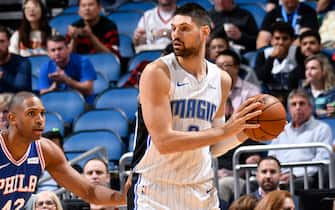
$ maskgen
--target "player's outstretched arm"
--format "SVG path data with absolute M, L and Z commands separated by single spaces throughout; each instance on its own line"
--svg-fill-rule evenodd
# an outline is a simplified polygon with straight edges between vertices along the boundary
M 226 132 L 226 138 L 224 138 L 219 142 L 211 146 L 210 148 L 212 156 L 217 157 L 222 155 L 245 141 L 249 137 L 242 131 L 246 128 L 255 128 L 255 124 L 247 124 L 244 116 L 250 115 L 254 110 L 250 108 L 253 103 L 253 100 L 247 100 L 240 106 L 238 110 L 235 110 L 229 120 L 225 123 L 225 105 L 230 92 L 231 86 L 231 79 L 227 72 L 223 71 L 221 73 L 221 77 L 222 99 L 221 104 L 215 117 L 212 124 L 213 127 L 224 127 Z
M 46 169 L 56 181 L 60 185 L 69 190 L 81 198 L 90 203 L 102 205 L 114 206 L 119 205 L 124 205 L 126 202 L 126 191 L 122 193 L 108 188 L 106 187 L 90 184 L 87 179 L 86 179 L 69 165 L 63 153 L 59 147 L 52 142 L 46 139 L 41 140 L 43 154 L 45 161 Z
M 141 76 L 139 88 L 140 88 L 140 101 L 142 108 L 144 121 L 155 145 L 159 151 L 163 154 L 178 152 L 182 151 L 191 150 L 205 146 L 216 144 L 223 139 L 241 132 L 244 128 L 257 127 L 257 125 L 250 125 L 246 124 L 246 120 L 250 119 L 260 114 L 260 112 L 256 111 L 252 112 L 261 104 L 258 103 L 250 104 L 240 113 L 237 121 L 223 126 L 200 131 L 177 131 L 172 128 L 172 116 L 169 97 L 170 83 L 169 73 L 167 67 L 163 62 L 158 60 L 146 66 L 146 67 Z

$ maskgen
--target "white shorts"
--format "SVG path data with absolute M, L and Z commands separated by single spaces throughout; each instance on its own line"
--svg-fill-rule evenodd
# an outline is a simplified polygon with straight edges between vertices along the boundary
M 139 175 L 138 179 L 134 187 L 134 209 L 139 210 L 219 210 L 219 204 L 217 192 L 212 180 L 204 183 L 188 185 L 180 185 L 157 182 L 153 182 L 145 179 Z

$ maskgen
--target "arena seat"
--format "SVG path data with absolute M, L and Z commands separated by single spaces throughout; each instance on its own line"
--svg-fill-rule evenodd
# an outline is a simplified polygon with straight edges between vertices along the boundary
M 131 122 L 135 120 L 137 109 L 137 103 L 138 89 L 134 88 L 110 88 L 98 96 L 97 97 L 95 101 L 95 105 L 94 105 L 96 109 L 117 108 L 123 110 L 126 114 L 128 118 Z
M 49 92 L 40 96 L 41 100 L 44 105 L 47 112 L 55 112 L 60 114 L 64 120 L 65 123 L 69 124 L 85 110 L 85 100 L 83 96 L 78 92 L 73 90 L 68 90 L 70 91 L 59 91 Z
M 44 132 L 51 131 L 56 128 L 60 130 L 59 131 L 64 137 L 64 121 L 59 113 L 53 112 L 46 112 L 45 115 L 46 120 L 45 125 Z
M 95 147 L 100 146 L 106 148 L 108 154 L 109 162 L 109 168 L 112 170 L 117 168 L 118 162 L 121 156 L 125 151 L 125 146 L 121 139 L 117 134 L 110 130 L 92 130 L 90 131 L 83 131 L 75 132 L 65 138 L 64 145 L 64 151 L 67 157 L 71 159 L 78 155 L 83 153 Z M 83 160 L 79 162 L 80 167 L 89 159 L 90 159 L 96 156 L 92 155 Z
M 124 138 L 128 136 L 128 127 L 129 123 L 126 114 L 122 111 L 118 109 L 112 108 L 114 109 L 94 109 L 83 113 L 74 121 L 73 126 L 73 132 L 88 130 L 106 129 L 114 131 L 117 134 L 121 137 Z
M 118 32 L 121 34 L 125 34 L 130 37 L 133 37 L 134 32 L 137 26 L 138 21 L 139 21 L 142 16 L 143 13 L 135 11 L 114 11 L 107 17 L 111 20 L 117 25 Z

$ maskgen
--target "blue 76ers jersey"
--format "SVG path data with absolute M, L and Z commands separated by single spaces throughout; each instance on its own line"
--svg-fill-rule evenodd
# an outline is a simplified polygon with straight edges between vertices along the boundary
M 36 141 L 32 142 L 27 151 L 20 160 L 15 160 L 12 156 L 7 148 L 3 139 L 0 134 L 0 210 L 16 210 L 23 209 L 26 203 L 32 194 L 36 189 L 38 182 L 39 178 L 44 170 L 44 161 L 43 156 L 41 150 L 40 142 Z

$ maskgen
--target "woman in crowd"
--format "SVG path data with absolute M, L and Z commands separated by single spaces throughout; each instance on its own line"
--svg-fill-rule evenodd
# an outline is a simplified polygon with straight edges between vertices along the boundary
M 255 206 L 256 206 L 258 201 L 256 197 L 252 195 L 244 195 L 240 197 L 240 198 L 236 200 L 230 205 L 229 210 L 254 210 Z
M 261 199 L 255 208 L 255 210 L 295 210 L 294 202 L 293 201 L 292 196 L 288 191 L 282 190 L 276 190 L 269 193 L 263 198 Z
M 39 210 L 43 209 L 48 210 L 63 210 L 63 208 L 59 199 L 55 193 L 51 191 L 43 191 L 39 193 L 38 193 L 35 199 L 34 205 L 33 206 L 33 210 Z
M 14 32 L 10 40 L 10 45 L 9 49 L 11 53 L 19 54 L 19 55 L 23 56 L 40 55 L 47 54 L 46 47 L 46 41 L 47 37 L 51 35 L 52 31 L 48 23 L 47 12 L 45 6 L 41 0 L 25 0 L 23 6 L 23 12 L 22 16 L 23 18 L 19 27 L 17 31 Z
M 335 112 L 334 106 L 335 104 L 335 76 L 333 68 L 329 61 L 327 57 L 321 54 L 317 54 L 309 56 L 305 60 L 305 75 L 306 79 L 303 83 L 303 87 L 308 91 L 309 91 L 314 98 L 315 108 L 315 113 L 318 118 L 333 116 Z

